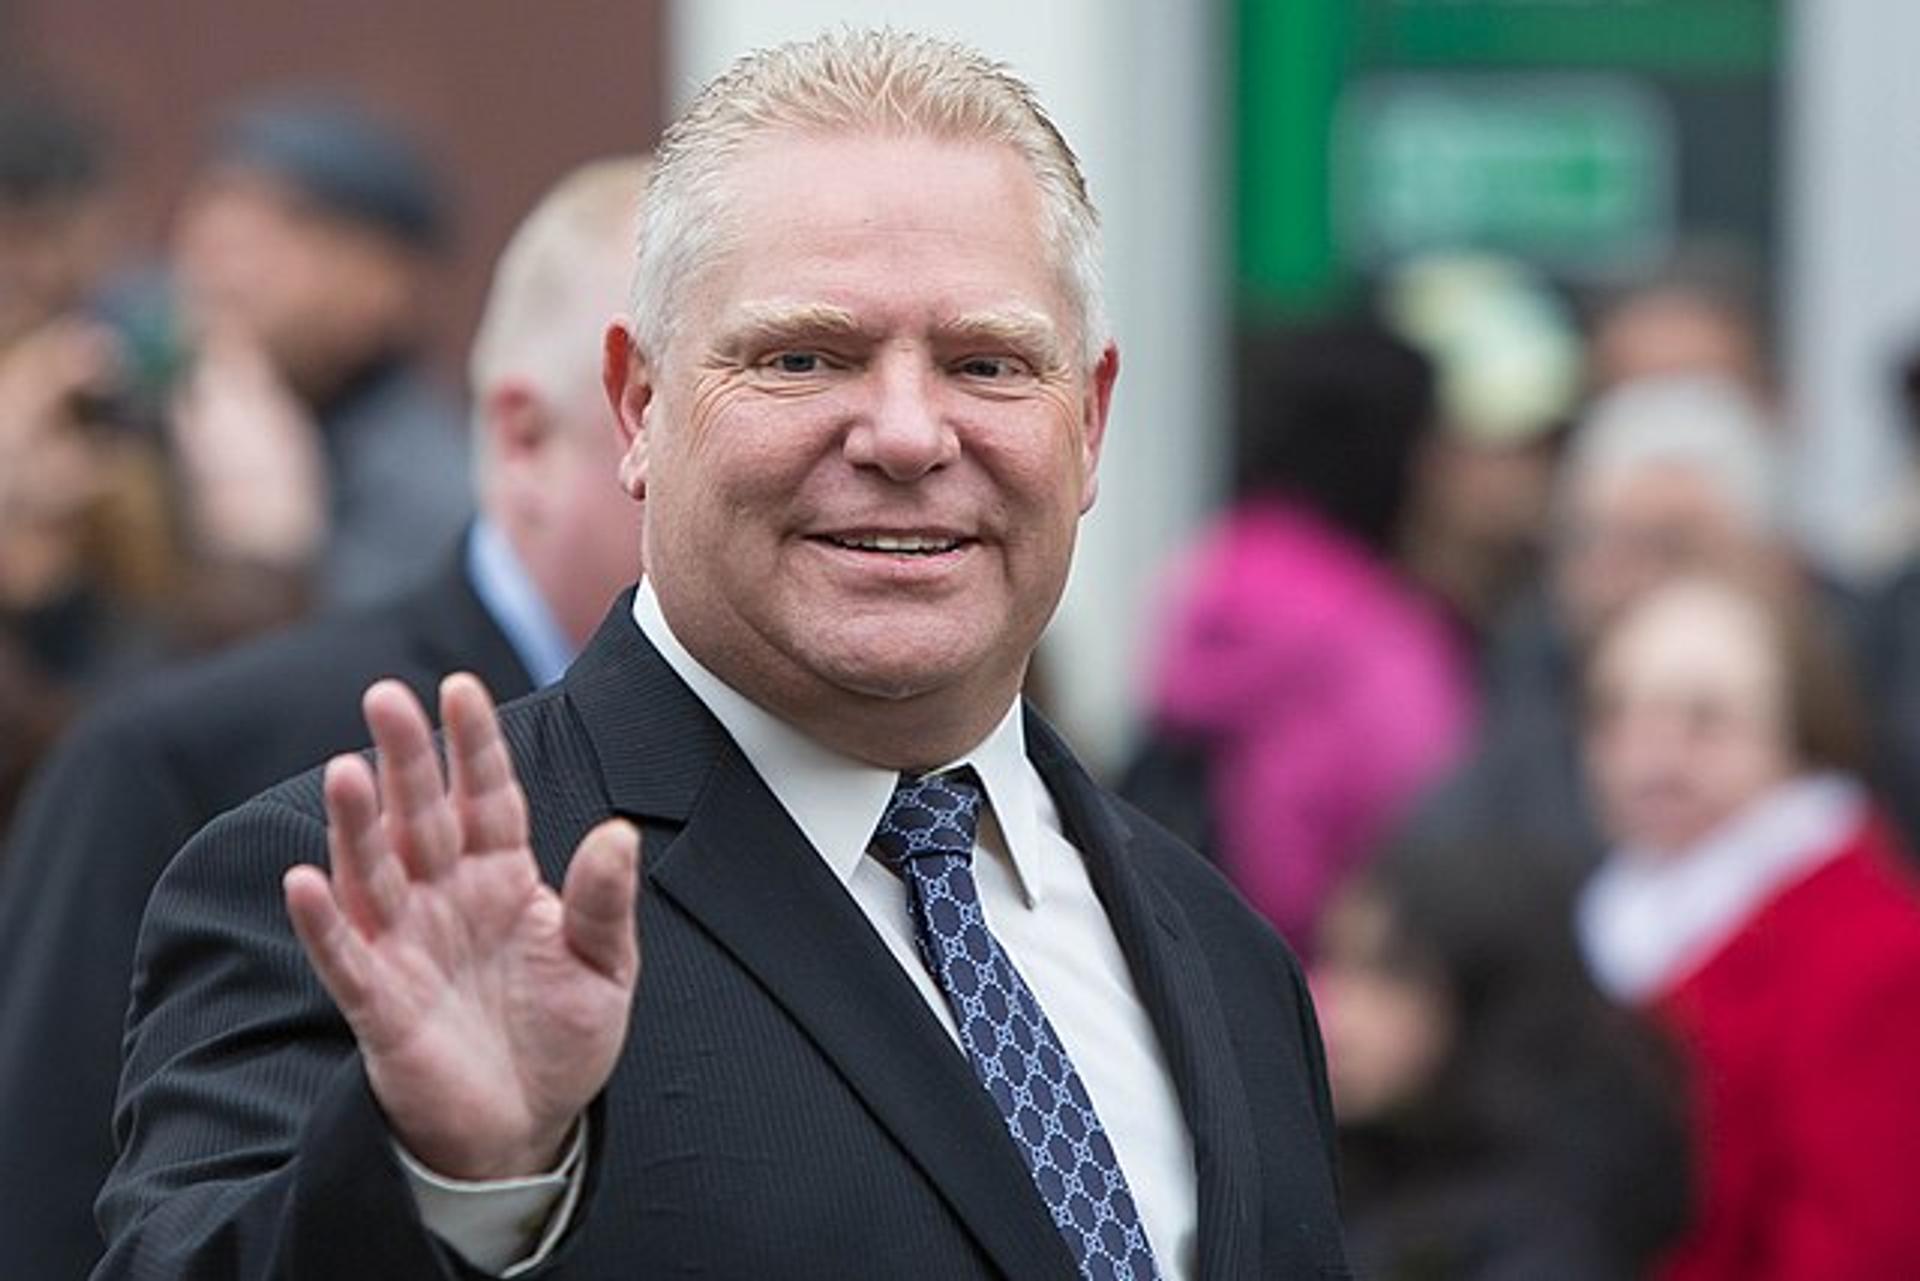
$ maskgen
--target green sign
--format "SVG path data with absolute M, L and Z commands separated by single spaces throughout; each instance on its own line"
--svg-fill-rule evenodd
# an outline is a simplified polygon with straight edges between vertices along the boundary
M 1359 81 L 1342 96 L 1335 139 L 1333 190 L 1343 258 L 1368 268 L 1430 250 L 1481 249 L 1515 254 L 1574 274 L 1608 275 L 1646 264 L 1671 242 L 1674 220 L 1674 132 L 1658 97 L 1631 79 L 1578 74 L 1528 76 L 1391 76 Z
M 1782 32 L 1776 0 L 1347 0 L 1355 5 L 1356 45 L 1361 60 L 1375 66 L 1545 66 L 1619 68 L 1700 74 L 1765 73 L 1776 61 Z

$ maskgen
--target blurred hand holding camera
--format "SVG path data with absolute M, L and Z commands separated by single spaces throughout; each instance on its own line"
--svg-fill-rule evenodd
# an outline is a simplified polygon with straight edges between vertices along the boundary
M 257 342 L 233 326 L 217 326 L 203 334 L 195 364 L 175 398 L 169 425 L 191 533 L 199 553 L 211 559 L 292 570 L 310 565 L 324 541 L 328 522 L 326 464 L 316 423 L 306 407 L 280 377 Z

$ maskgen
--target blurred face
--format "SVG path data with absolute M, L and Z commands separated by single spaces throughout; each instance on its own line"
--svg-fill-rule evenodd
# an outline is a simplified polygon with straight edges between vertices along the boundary
M 1690 374 L 1723 375 L 1765 396 L 1766 380 L 1758 341 L 1751 327 L 1739 315 L 1702 297 L 1678 291 L 1643 295 L 1607 316 L 1592 344 L 1590 381 L 1598 391 L 1646 378 Z
M 417 283 L 412 256 L 380 233 L 314 207 L 291 186 L 268 175 L 243 170 L 217 173 L 202 181 L 183 209 L 176 236 L 176 259 L 188 305 L 197 322 L 239 332 L 261 346 L 285 378 L 309 396 L 326 395 L 361 362 L 394 341 L 409 312 Z
M 1759 541 L 1708 478 L 1681 467 L 1647 467 L 1629 471 L 1601 472 L 1585 478 L 1571 497 L 1567 525 L 1560 531 L 1554 573 L 1563 614 L 1577 636 L 1590 637 L 1644 592 L 1684 571 L 1741 570 L 1761 554 Z
M 1336 1113 L 1344 1124 L 1378 1120 L 1415 1101 L 1436 1078 L 1451 1048 L 1454 1034 L 1448 996 L 1440 983 L 1397 955 L 1392 914 L 1384 904 L 1360 888 L 1340 894 L 1323 919 L 1312 977 L 1312 990 L 1325 1043 L 1329 1082 Z
M 600 395 L 576 396 L 566 411 L 568 420 L 556 432 L 540 483 L 545 524 L 539 536 L 544 569 L 538 576 L 557 620 L 576 642 L 584 643 L 601 621 L 615 595 L 638 576 L 642 510 L 620 486 L 616 477 L 622 445 Z
M 609 384 L 633 440 L 621 474 L 647 499 L 646 568 L 677 635 L 700 660 L 749 696 L 849 751 L 879 751 L 843 729 L 866 715 L 926 710 L 929 723 L 985 732 L 1004 713 L 1064 585 L 1079 518 L 1093 500 L 1095 470 L 1117 358 L 1111 348 L 1091 371 L 1077 360 L 1082 335 L 1042 239 L 1039 192 L 1012 149 L 897 138 L 778 135 L 749 148 L 730 170 L 734 224 L 727 249 L 689 284 L 673 344 L 661 360 L 623 350 L 623 334 L 609 334 Z
M 0 349 L 83 302 L 109 261 L 111 238 L 106 200 L 98 196 L 50 199 L 25 205 L 0 205 Z
M 1591 671 L 1586 746 L 1590 779 L 1602 820 L 1615 842 L 1663 856 L 1686 850 L 1790 777 L 1794 770 L 1783 661 L 1772 625 L 1758 606 L 1723 588 L 1681 583 L 1647 599 L 1602 640 Z

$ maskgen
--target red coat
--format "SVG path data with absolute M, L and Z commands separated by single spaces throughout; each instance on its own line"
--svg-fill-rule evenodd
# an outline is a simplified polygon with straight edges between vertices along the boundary
M 1920 894 L 1883 827 L 1869 822 L 1849 842 L 1845 851 L 1772 897 L 1727 943 L 1655 1002 L 1655 1011 L 1678 1039 L 1691 1072 L 1702 1193 L 1695 1227 L 1661 1272 L 1664 1281 L 1843 1281 L 1920 1276 L 1920 952 Z

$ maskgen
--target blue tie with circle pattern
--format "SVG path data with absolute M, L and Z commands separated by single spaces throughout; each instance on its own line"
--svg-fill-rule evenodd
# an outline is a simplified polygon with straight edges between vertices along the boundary
M 970 769 L 950 775 L 902 776 L 873 839 L 874 853 L 906 883 L 920 954 L 946 997 L 971 1065 L 997 1106 L 1084 1278 L 1101 1281 L 1153 1281 L 1159 1275 L 1122 1170 L 1082 1082 L 1040 1006 L 984 920 L 971 865 L 981 794 Z

